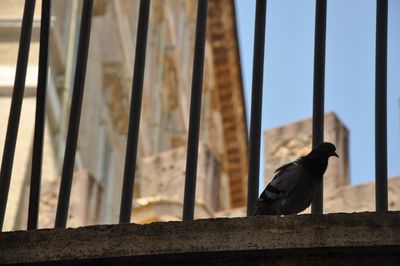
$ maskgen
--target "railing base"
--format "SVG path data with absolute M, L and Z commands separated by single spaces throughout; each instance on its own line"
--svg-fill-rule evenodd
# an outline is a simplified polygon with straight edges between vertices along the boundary
M 176 264 L 216 264 L 220 263 L 249 264 L 255 263 L 268 264 L 291 264 L 298 262 L 309 265 L 321 265 L 322 262 L 333 265 L 354 265 L 358 264 L 383 265 L 400 265 L 400 249 L 396 248 L 400 243 L 400 212 L 370 213 L 363 213 L 315 215 L 304 215 L 280 217 L 221 218 L 182 222 L 155 223 L 144 225 L 131 224 L 119 225 L 103 225 L 84 227 L 73 229 L 48 229 L 33 231 L 24 231 L 0 233 L 0 264 L 35 263 L 70 265 L 116 265 L 147 264 L 151 265 L 167 263 Z

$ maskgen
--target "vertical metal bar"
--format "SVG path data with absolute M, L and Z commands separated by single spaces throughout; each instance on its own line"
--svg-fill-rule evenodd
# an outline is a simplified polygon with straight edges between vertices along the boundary
M 194 216 L 195 196 L 197 171 L 198 149 L 200 123 L 202 89 L 205 44 L 208 6 L 208 0 L 198 0 L 196 28 L 194 54 L 191 94 L 190 113 L 189 121 L 188 140 L 186 163 L 185 186 L 184 192 L 183 215 L 183 220 L 193 220 Z
M 4 147 L 0 175 L 0 230 L 2 229 L 3 225 L 11 177 L 15 150 L 16 141 L 18 130 L 25 84 L 29 53 L 33 19 L 34 16 L 35 0 L 27 0 L 25 3 L 22 21 L 21 31 L 15 77 L 12 98 Z
M 51 0 L 42 0 L 41 21 L 40 38 L 39 61 L 39 65 L 37 89 L 35 124 L 32 158 L 32 161 L 30 191 L 27 229 L 30 230 L 37 229 L 39 209 L 41 175 L 42 165 L 43 144 L 45 117 L 45 99 L 47 83 L 48 65 L 48 56 L 49 38 L 50 24 L 51 4 Z
M 257 199 L 259 190 L 259 179 L 260 157 L 261 126 L 262 116 L 262 106 L 264 59 L 265 35 L 266 13 L 267 0 L 257 0 L 256 5 L 255 27 L 254 40 L 253 63 L 252 97 L 250 128 L 250 137 L 249 141 L 250 145 L 249 150 L 249 163 L 248 182 L 247 207 L 247 216 L 251 215 Z
M 313 136 L 312 143 L 313 147 L 324 140 L 324 94 L 325 72 L 326 24 L 327 0 L 316 0 L 315 32 L 314 62 L 313 107 L 313 121 L 312 132 Z M 323 179 L 317 184 L 318 188 L 314 196 L 312 204 L 312 213 L 323 214 Z
M 148 24 L 150 9 L 150 0 L 141 0 L 140 2 L 138 26 L 137 32 L 135 58 L 133 78 L 130 109 L 128 133 L 124 171 L 124 176 L 121 199 L 119 223 L 129 223 L 131 217 L 133 194 L 134 184 L 138 142 L 141 108 L 143 85 L 145 66 L 146 46 L 147 40 Z
M 376 187 L 375 191 L 376 195 L 376 211 L 388 211 L 388 196 L 387 173 L 387 38 L 388 16 L 388 0 L 377 0 L 376 31 L 376 48 L 375 83 L 375 177 Z
M 67 136 L 64 159 L 62 173 L 61 182 L 56 214 L 55 227 L 65 227 L 67 219 L 70 196 L 76 151 L 82 105 L 88 54 L 93 4 L 93 0 L 84 0 L 82 9 L 80 33 L 79 38 L 77 59 L 73 91 L 70 111 L 70 115 Z

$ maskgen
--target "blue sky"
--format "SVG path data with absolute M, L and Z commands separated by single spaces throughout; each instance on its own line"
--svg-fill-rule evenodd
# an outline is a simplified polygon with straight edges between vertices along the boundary
M 336 0 L 328 1 L 327 14 L 326 68 L 325 81 L 325 110 L 335 112 L 350 131 L 350 172 L 353 185 L 374 180 L 375 173 L 374 160 L 374 106 L 375 84 L 375 28 L 376 0 Z M 269 0 L 267 4 L 266 45 L 264 72 L 263 108 L 262 130 L 264 130 L 298 120 L 310 117 L 312 112 L 313 64 L 315 6 L 315 1 L 305 0 Z M 400 87 L 400 0 L 389 0 L 388 52 L 388 176 L 400 175 L 400 126 L 399 109 Z M 239 38 L 248 117 L 250 112 L 255 0 L 235 0 L 237 11 Z

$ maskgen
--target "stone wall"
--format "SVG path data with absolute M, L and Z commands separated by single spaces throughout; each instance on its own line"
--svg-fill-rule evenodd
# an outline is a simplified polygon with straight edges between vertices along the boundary
M 71 191 L 71 195 L 68 214 L 67 227 L 77 227 L 85 225 L 91 225 L 100 224 L 102 220 L 103 211 L 102 207 L 104 203 L 104 195 L 103 188 L 97 180 L 86 171 L 82 171 L 78 172 L 74 172 Z M 55 180 L 50 181 L 45 179 L 42 183 L 42 186 L 40 200 L 40 210 L 38 224 L 38 228 L 54 228 L 58 197 L 60 186 L 60 177 Z M 21 229 L 26 229 L 26 225 L 28 209 L 27 201 L 20 209 L 21 211 Z M 26 186 L 26 193 L 25 198 L 29 197 L 28 191 L 30 186 Z
M 97 11 L 93 19 L 81 122 L 78 143 L 80 163 L 77 168 L 86 169 L 104 185 L 108 212 L 107 222 L 115 222 L 118 215 L 125 155 L 135 47 L 139 1 L 122 0 L 118 1 L 100 1 L 95 7 Z M 143 167 L 140 158 L 155 156 L 173 149 L 186 146 L 188 124 L 197 1 L 173 0 L 165 1 L 155 0 L 151 3 L 141 115 L 137 171 Z M 213 47 L 221 42 L 221 38 L 207 34 L 200 136 L 201 141 L 208 146 L 219 160 L 237 162 L 238 154 L 247 151 L 246 134 L 246 127 L 243 104 L 240 100 L 243 96 L 236 42 L 234 14 L 232 1 L 223 1 L 228 8 L 219 24 L 219 32 L 224 34 L 223 40 L 229 40 L 229 45 L 226 49 L 232 62 L 218 60 L 218 65 L 232 72 L 231 90 L 235 92 L 235 102 L 243 106 L 223 106 L 224 110 L 232 109 L 236 128 L 225 129 L 221 112 L 220 99 L 216 93 L 220 86 L 215 77 L 222 74 L 215 70 L 217 52 Z M 53 125 L 54 133 L 60 141 L 56 144 L 61 148 L 65 137 L 71 89 L 71 83 L 67 81 L 68 76 L 68 42 L 55 43 L 52 55 L 53 60 L 51 66 L 58 70 L 54 74 L 58 91 L 67 93 L 58 93 L 63 110 L 60 119 L 55 121 L 60 124 Z M 73 16 L 64 11 L 75 7 L 64 0 L 54 3 L 55 26 L 53 34 L 63 41 L 68 35 L 68 25 L 73 26 Z M 223 184 L 230 187 L 235 185 L 242 191 L 245 177 L 242 173 L 247 172 L 246 164 L 236 164 L 237 171 L 232 175 L 225 166 L 220 168 L 223 176 L 231 180 Z M 243 204 L 243 192 L 238 192 L 239 198 L 235 200 L 236 204 Z M 229 131 L 236 139 L 230 139 L 226 145 Z M 216 27 L 213 23 L 208 25 L 209 32 Z M 210 3 L 210 10 L 220 2 Z M 226 156 L 229 149 L 230 156 Z M 166 176 L 162 178 L 175 178 Z
M 343 212 L 352 212 L 375 211 L 375 182 L 371 182 L 353 186 L 343 186 L 330 196 L 325 198 L 324 205 L 324 210 L 326 213 Z M 388 206 L 389 210 L 400 210 L 400 177 L 393 177 L 388 179 Z
M 74 229 L 57 229 L 22 232 L 0 233 L 0 264 L 14 264 L 35 265 L 39 264 L 50 265 L 400 265 L 400 212 L 386 212 L 384 213 L 369 213 L 313 215 L 238 218 L 234 219 L 207 219 L 195 221 L 181 222 L 155 223 L 144 225 L 133 224 L 93 226 Z
M 142 202 L 146 200 L 150 202 L 159 201 L 175 203 L 182 206 L 184 195 L 185 178 L 186 156 L 186 147 L 182 147 L 164 152 L 153 156 L 147 157 L 142 159 L 140 177 L 135 185 L 138 186 L 138 195 L 135 196 L 138 202 Z M 204 143 L 200 143 L 199 147 L 197 172 L 196 195 L 196 204 L 202 205 L 211 212 L 215 212 L 221 208 L 221 200 L 229 202 L 229 196 L 227 187 L 221 187 L 221 180 L 220 163 Z M 164 212 L 168 214 L 168 209 Z

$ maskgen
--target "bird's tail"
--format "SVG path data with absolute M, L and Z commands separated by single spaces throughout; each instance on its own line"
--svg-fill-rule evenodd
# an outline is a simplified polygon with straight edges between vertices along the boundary
M 257 201 L 256 206 L 255 206 L 251 215 L 251 216 L 266 215 L 279 215 L 279 213 L 278 213 L 270 207 L 270 205 L 263 201 Z

